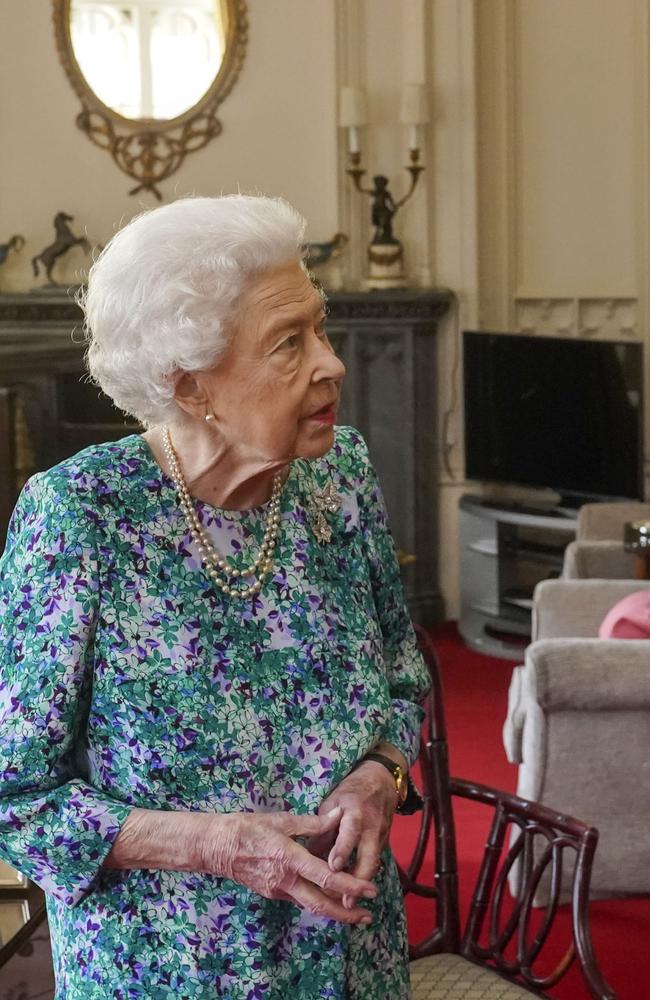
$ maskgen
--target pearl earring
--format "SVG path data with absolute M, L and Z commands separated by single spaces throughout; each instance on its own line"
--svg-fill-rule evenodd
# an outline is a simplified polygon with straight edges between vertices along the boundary
M 210 422 L 215 420 L 214 414 L 210 413 L 207 413 L 204 418 L 206 422 Z

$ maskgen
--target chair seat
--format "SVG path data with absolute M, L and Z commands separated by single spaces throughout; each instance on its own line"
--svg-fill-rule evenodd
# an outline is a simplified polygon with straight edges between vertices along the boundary
M 478 965 L 456 954 L 443 953 L 416 960 L 410 964 L 412 1000 L 519 1000 L 539 995 L 521 986 L 507 982 L 493 970 L 487 967 Z

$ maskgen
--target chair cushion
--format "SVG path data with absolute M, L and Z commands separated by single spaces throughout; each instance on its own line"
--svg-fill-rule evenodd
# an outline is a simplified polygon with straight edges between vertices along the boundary
M 599 629 L 599 639 L 650 639 L 650 590 L 641 590 L 628 595 L 618 602 L 606 615 Z
M 490 968 L 477 965 L 459 955 L 444 953 L 416 960 L 410 964 L 412 1000 L 520 1000 L 539 995 L 523 987 L 506 981 Z

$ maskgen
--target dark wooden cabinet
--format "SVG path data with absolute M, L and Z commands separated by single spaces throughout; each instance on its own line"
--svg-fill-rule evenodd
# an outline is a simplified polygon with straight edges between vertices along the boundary
M 91 443 L 120 438 L 137 427 L 85 378 L 83 337 L 81 312 L 66 292 L 56 292 L 0 296 L 0 529 L 0 542 L 4 539 L 9 516 L 24 482 L 35 472 L 53 465 Z
M 330 316 L 328 326 L 331 341 L 348 369 L 338 421 L 356 426 L 364 435 L 381 482 L 402 569 L 403 582 L 413 619 L 425 625 L 444 617 L 438 577 L 438 469 L 436 332 L 439 321 L 449 309 L 450 295 L 445 292 L 376 292 L 366 293 L 337 293 L 329 298 Z
M 436 328 L 451 303 L 448 292 L 402 292 L 334 293 L 329 298 L 331 340 L 346 365 L 347 374 L 339 420 L 357 427 L 364 435 L 380 477 L 401 562 L 407 596 L 415 620 L 425 623 L 440 619 L 443 611 L 438 582 L 437 544 L 438 518 L 436 402 Z M 115 439 L 139 429 L 84 377 L 82 319 L 80 311 L 66 292 L 0 295 L 0 542 L 19 491 L 28 477 L 94 442 Z

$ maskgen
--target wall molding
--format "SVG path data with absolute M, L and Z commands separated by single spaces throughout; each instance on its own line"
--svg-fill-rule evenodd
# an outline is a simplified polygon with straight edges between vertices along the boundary
M 635 163 L 635 195 L 637 202 L 636 262 L 639 297 L 637 311 L 638 323 L 645 341 L 645 390 L 646 408 L 645 431 L 646 436 L 644 465 L 646 498 L 650 498 L 650 277 L 650 185 L 649 181 L 650 161 L 650 7 L 647 0 L 635 0 L 636 36 L 635 69 L 635 98 L 634 107 L 636 152 Z
M 346 281 L 337 275 L 337 282 L 354 289 L 361 287 L 367 231 L 362 210 L 366 208 L 345 172 L 348 165 L 348 158 L 346 137 L 338 126 L 338 107 L 340 90 L 343 85 L 365 86 L 367 73 L 366 62 L 366 34 L 364 30 L 364 14 L 362 0 L 336 0 L 335 14 L 336 50 L 336 86 L 335 105 L 338 157 L 338 205 L 339 229 L 350 237 L 345 256 Z

